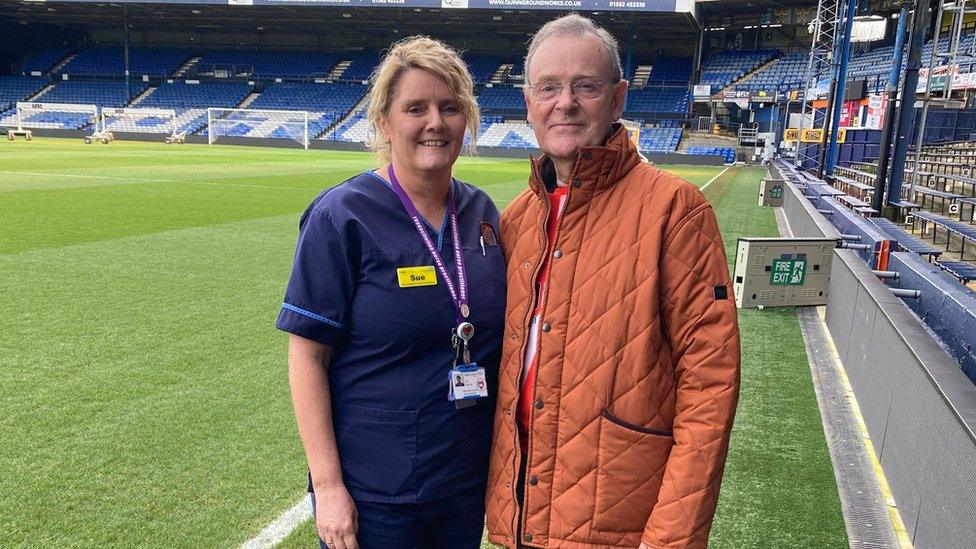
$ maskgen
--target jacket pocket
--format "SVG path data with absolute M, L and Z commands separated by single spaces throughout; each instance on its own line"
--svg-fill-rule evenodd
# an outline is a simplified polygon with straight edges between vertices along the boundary
M 344 480 L 349 490 L 391 496 L 401 496 L 415 492 L 415 477 L 417 434 L 417 411 L 396 411 L 339 404 L 334 411 L 334 425 Z
M 642 531 L 658 496 L 662 482 L 664 469 L 674 442 L 671 432 L 647 429 L 624 421 L 605 410 L 600 419 L 600 430 L 598 448 L 595 503 L 593 528 L 598 531 L 631 533 Z

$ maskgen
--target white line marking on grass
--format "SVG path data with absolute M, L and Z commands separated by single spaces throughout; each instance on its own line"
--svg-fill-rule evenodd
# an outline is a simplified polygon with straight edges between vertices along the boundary
M 276 546 L 301 524 L 312 518 L 312 514 L 309 496 L 301 498 L 295 505 L 281 514 L 256 536 L 248 540 L 241 545 L 241 549 L 267 549 Z
M 9 174 L 54 177 L 77 178 L 93 179 L 110 180 L 129 181 L 158 182 L 179 182 L 174 180 L 162 179 L 136 178 L 124 177 L 118 177 L 99 175 L 98 176 L 92 175 L 69 174 L 59 173 L 30 172 L 14 171 L 4 171 L 1 173 Z
M 726 172 L 730 167 L 726 166 L 721 172 L 716 175 L 703 185 L 700 189 L 703 192 L 709 186 L 718 178 Z
M 222 183 L 202 181 L 163 179 L 140 178 L 128 177 L 84 175 L 78 174 L 64 174 L 37 172 L 5 171 L 0 171 L 4 174 L 23 175 L 72 178 L 77 178 L 134 182 L 155 182 L 181 184 L 206 185 L 217 186 L 255 188 L 264 189 L 275 189 L 308 191 L 309 189 L 301 187 L 295 187 L 226 183 Z

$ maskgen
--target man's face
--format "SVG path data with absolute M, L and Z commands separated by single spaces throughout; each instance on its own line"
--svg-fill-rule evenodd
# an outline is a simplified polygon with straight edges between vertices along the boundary
M 580 147 L 600 145 L 608 134 L 612 123 L 620 118 L 628 84 L 622 80 L 616 84 L 611 83 L 611 59 L 597 36 L 587 35 L 583 37 L 557 36 L 545 40 L 536 50 L 527 69 L 531 87 L 524 88 L 529 121 L 532 125 L 541 149 L 556 162 L 574 162 Z M 594 98 L 584 97 L 582 93 L 574 92 L 572 84 L 598 83 L 600 94 Z M 544 87 L 561 89 L 554 97 L 540 98 L 540 92 Z

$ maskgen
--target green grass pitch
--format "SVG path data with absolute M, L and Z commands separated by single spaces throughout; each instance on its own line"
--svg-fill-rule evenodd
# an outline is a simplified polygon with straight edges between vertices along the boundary
M 252 536 L 301 497 L 304 486 L 304 458 L 293 421 L 286 379 L 285 336 L 273 328 L 289 269 L 300 213 L 319 190 L 375 165 L 371 156 L 362 153 L 117 142 L 107 146 L 44 138 L 30 142 L 0 142 L 0 442 L 0 546 L 89 546 L 230 547 Z M 712 547 L 844 547 L 847 539 L 798 325 L 791 309 L 740 312 L 743 343 L 742 395 L 712 539 Z M 718 214 L 731 260 L 737 237 L 775 235 L 772 211 L 754 205 L 760 170 L 733 168 L 705 189 Z M 455 175 L 483 187 L 502 209 L 525 185 L 526 161 L 474 157 L 460 160 Z M 700 186 L 720 172 L 717 168 L 664 166 Z M 314 526 L 308 522 L 285 541 L 286 548 L 314 545 Z

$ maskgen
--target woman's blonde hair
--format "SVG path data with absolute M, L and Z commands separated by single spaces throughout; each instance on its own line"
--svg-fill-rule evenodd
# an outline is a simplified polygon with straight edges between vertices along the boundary
M 368 144 L 385 164 L 390 161 L 390 145 L 383 137 L 380 125 L 381 119 L 387 117 L 402 74 L 412 68 L 420 69 L 440 78 L 445 82 L 458 103 L 459 110 L 465 117 L 467 130 L 471 137 L 467 152 L 474 153 L 480 121 L 480 111 L 474 93 L 473 80 L 467 67 L 456 50 L 444 43 L 426 36 L 417 35 L 405 38 L 395 43 L 375 70 L 371 78 L 372 82 L 367 115 L 372 131 Z

